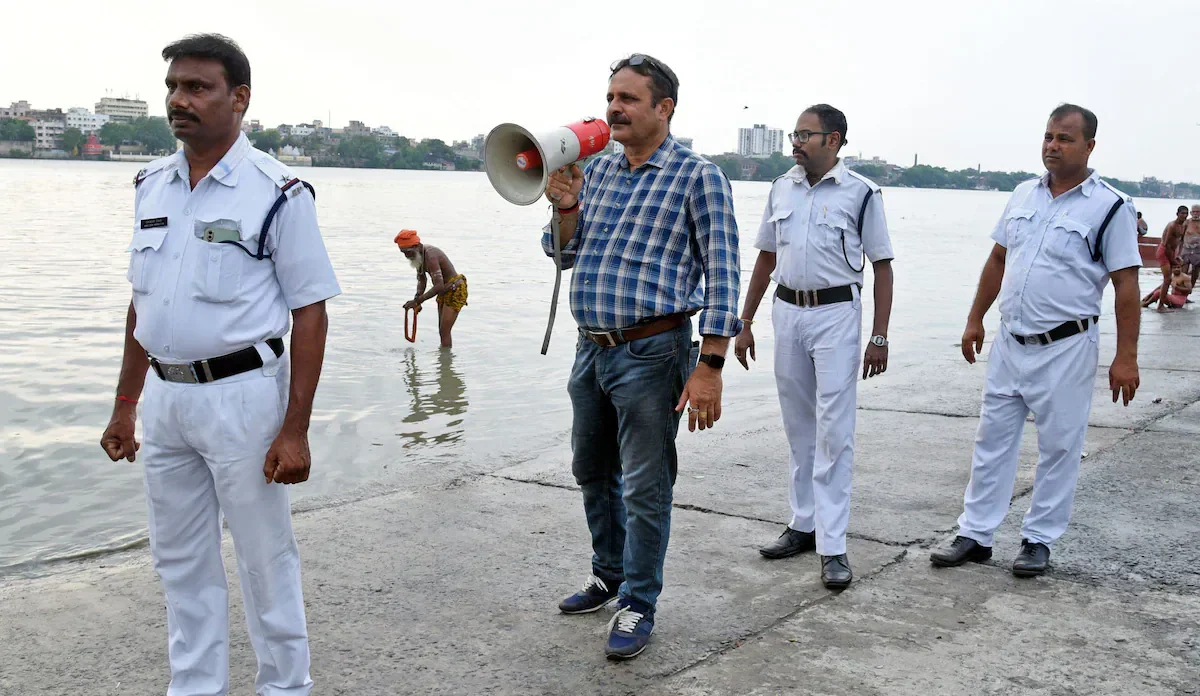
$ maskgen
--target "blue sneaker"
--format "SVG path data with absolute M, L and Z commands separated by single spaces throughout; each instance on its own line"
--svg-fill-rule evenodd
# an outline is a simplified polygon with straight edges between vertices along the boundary
M 621 607 L 609 623 L 610 633 L 605 650 L 607 658 L 611 660 L 624 660 L 634 658 L 643 652 L 647 647 L 654 628 L 653 612 L 646 613 L 640 612 L 622 601 Z
M 579 614 L 595 612 L 602 608 L 617 598 L 620 583 L 613 583 L 611 586 L 603 580 L 593 574 L 588 577 L 581 590 L 563 600 L 558 606 L 561 612 L 567 614 Z

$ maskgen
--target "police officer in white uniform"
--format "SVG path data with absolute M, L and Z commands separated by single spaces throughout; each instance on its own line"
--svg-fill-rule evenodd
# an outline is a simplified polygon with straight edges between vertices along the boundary
M 310 693 L 309 652 L 297 546 L 292 529 L 286 484 L 307 480 L 310 464 L 307 431 L 324 352 L 327 323 L 324 301 L 341 293 L 317 226 L 313 193 L 271 157 L 253 148 L 239 128 L 250 99 L 250 64 L 236 44 L 218 35 L 191 36 L 165 48 L 168 119 L 184 150 L 151 164 L 138 174 L 129 272 L 134 297 L 128 311 L 124 354 L 113 416 L 101 443 L 111 458 L 133 461 L 140 446 L 143 460 L 152 558 L 166 592 L 171 696 L 227 694 L 228 688 L 228 591 L 221 553 L 221 515 L 229 525 L 236 553 L 250 638 L 258 659 L 256 693 L 265 696 Z M 141 397 L 144 444 L 134 441 L 135 408 Z M 294 324 L 289 351 L 282 339 L 289 329 L 289 314 Z
M 1022 525 L 1023 546 L 1012 567 L 1018 577 L 1040 576 L 1048 567 L 1051 545 L 1065 531 L 1070 517 L 1098 363 L 1098 320 L 1104 288 L 1111 276 L 1116 296 L 1117 351 L 1108 373 L 1114 404 L 1121 395 L 1126 406 L 1138 388 L 1137 345 L 1140 310 L 1137 274 L 1141 264 L 1133 201 L 1106 183 L 1088 165 L 1097 127 L 1096 115 L 1080 106 L 1065 104 L 1052 111 L 1044 137 L 1041 154 L 1048 173 L 1016 187 L 991 237 L 996 242 L 984 268 L 962 341 L 963 356 L 972 364 L 984 341 L 983 317 L 999 295 L 1001 326 L 991 348 L 972 465 L 957 537 L 946 547 L 933 551 L 930 561 L 939 567 L 989 560 L 994 533 L 1009 510 L 1016 474 L 1020 442 L 1027 414 L 1032 411 L 1037 429 L 1039 454 L 1032 499 Z
M 862 317 L 860 293 L 867 258 L 873 265 L 875 312 L 872 335 L 863 360 L 863 378 L 872 377 L 887 370 L 887 334 L 892 301 L 892 251 L 879 186 L 847 168 L 837 155 L 846 141 L 847 122 L 842 111 L 821 103 L 802 113 L 791 136 L 796 166 L 773 183 L 755 245 L 760 251 L 749 286 L 743 315 L 744 329 L 735 341 L 735 355 L 748 370 L 747 355 L 754 359 L 753 317 L 772 278 L 778 285 L 771 318 L 775 331 L 775 371 L 784 425 L 791 452 L 789 490 L 793 518 L 778 539 L 759 551 L 765 558 L 783 558 L 814 549 L 822 556 L 822 581 L 828 588 L 845 588 L 853 578 L 846 552 Z

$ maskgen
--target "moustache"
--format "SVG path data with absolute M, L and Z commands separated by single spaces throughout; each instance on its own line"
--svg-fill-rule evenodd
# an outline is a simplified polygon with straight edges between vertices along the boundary
M 629 125 L 631 122 L 627 118 L 614 116 L 609 118 L 608 121 L 609 126 L 620 124 L 625 125 Z
M 168 120 L 188 120 L 198 122 L 199 118 L 192 114 L 182 111 L 171 111 L 168 115 Z

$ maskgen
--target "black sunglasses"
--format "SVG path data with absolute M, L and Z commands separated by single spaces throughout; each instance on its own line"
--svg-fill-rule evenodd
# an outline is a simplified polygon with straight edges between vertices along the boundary
M 634 54 L 629 58 L 627 62 L 619 60 L 610 65 L 610 71 L 613 75 L 620 69 L 627 66 L 634 67 L 640 66 L 644 64 L 649 66 L 653 70 L 657 71 L 669 84 L 674 85 L 675 81 L 663 66 L 662 66 L 654 59 L 641 54 Z

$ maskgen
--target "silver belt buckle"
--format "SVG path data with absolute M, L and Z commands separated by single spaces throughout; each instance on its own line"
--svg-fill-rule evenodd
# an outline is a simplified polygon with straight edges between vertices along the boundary
M 602 337 L 607 341 L 607 345 L 604 347 L 616 347 L 618 344 L 613 334 L 613 331 L 604 331 L 602 332 L 589 332 L 593 338 Z
M 181 383 L 200 383 L 191 364 L 165 364 L 159 363 L 166 381 Z
M 818 306 L 817 295 L 816 290 L 807 290 L 809 291 L 804 291 L 807 299 L 807 307 L 814 307 Z

